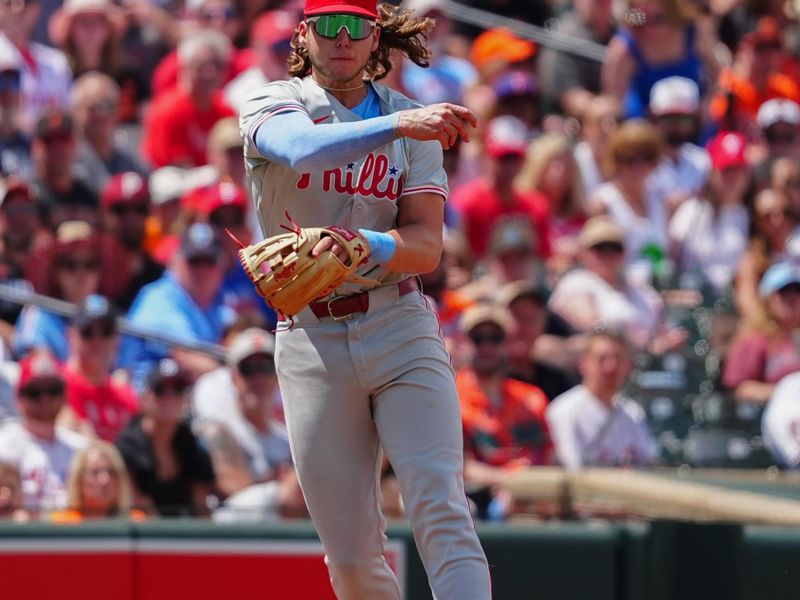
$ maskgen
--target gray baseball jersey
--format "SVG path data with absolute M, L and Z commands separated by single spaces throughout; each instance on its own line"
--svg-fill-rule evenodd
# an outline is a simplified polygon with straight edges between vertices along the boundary
M 386 231 L 396 226 L 397 202 L 401 196 L 430 191 L 448 197 L 447 178 L 443 168 L 441 147 L 438 142 L 422 142 L 402 137 L 368 154 L 360 160 L 331 169 L 312 173 L 299 173 L 288 167 L 268 161 L 258 152 L 253 137 L 259 125 L 273 116 L 287 112 L 304 112 L 316 123 L 352 122 L 362 120 L 309 78 L 269 83 L 251 95 L 244 103 L 240 119 L 245 146 L 246 167 L 250 175 L 251 195 L 255 200 L 258 217 L 265 237 L 282 233 L 281 224 L 287 224 L 286 211 L 301 227 L 337 224 L 356 230 L 362 228 L 377 231 Z M 373 83 L 373 88 L 379 97 L 382 115 L 420 106 L 403 95 L 381 84 Z M 358 274 L 387 284 L 407 278 L 408 274 L 388 272 L 372 261 L 359 269 Z M 347 285 L 336 290 L 336 294 L 352 294 L 357 286 Z
M 406 509 L 436 600 L 486 600 L 491 597 L 488 567 L 472 522 L 463 485 L 463 438 L 453 373 L 435 315 L 418 290 L 400 296 L 396 283 L 410 275 L 386 271 L 372 261 L 358 272 L 383 283 L 370 290 L 368 311 L 340 320 L 317 316 L 307 308 L 294 317 L 294 326 L 277 331 L 275 357 L 294 463 L 310 513 L 325 548 L 332 584 L 340 600 L 401 600 L 401 589 L 384 558 L 385 523 L 380 512 L 378 466 L 381 446 L 397 474 Z M 261 157 L 253 141 L 257 127 L 266 120 L 285 111 L 303 111 L 317 124 L 357 121 L 361 120 L 309 78 L 267 84 L 245 102 L 241 116 L 247 170 L 265 236 L 280 233 L 286 210 L 301 227 L 335 225 L 384 231 L 395 228 L 399 201 L 405 195 L 428 192 L 447 197 L 447 186 L 439 143 L 399 139 L 368 153 L 358 161 L 320 172 L 301 173 Z M 373 83 L 384 115 L 415 106 L 408 98 L 382 85 Z M 336 290 L 341 294 L 352 294 L 358 287 L 350 285 Z

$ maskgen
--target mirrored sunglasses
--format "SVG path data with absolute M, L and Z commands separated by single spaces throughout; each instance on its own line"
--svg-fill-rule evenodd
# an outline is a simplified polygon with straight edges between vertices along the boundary
M 335 39 L 338 35 L 340 30 L 344 28 L 352 40 L 363 40 L 370 36 L 375 26 L 375 22 L 365 18 L 352 15 L 344 15 L 330 14 L 311 17 L 306 18 L 308 22 L 312 23 L 317 34 L 326 38 Z

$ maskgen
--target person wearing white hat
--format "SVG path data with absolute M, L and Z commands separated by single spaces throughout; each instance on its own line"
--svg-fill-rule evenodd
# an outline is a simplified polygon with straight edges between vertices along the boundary
M 650 121 L 661 131 L 664 142 L 663 157 L 657 169 L 650 175 L 648 184 L 659 198 L 666 203 L 670 214 L 684 201 L 700 192 L 707 183 L 711 167 L 708 153 L 701 147 L 695 144 L 698 136 L 700 123 L 700 93 L 697 84 L 688 78 L 675 76 L 660 80 L 653 87 L 650 94 L 649 111 Z

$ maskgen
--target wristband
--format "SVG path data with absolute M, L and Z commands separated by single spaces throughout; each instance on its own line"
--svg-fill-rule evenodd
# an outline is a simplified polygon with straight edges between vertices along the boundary
M 379 263 L 383 264 L 389 262 L 393 257 L 396 251 L 396 241 L 394 237 L 386 233 L 363 229 L 359 229 L 359 233 L 366 239 L 370 247 L 370 257 Z

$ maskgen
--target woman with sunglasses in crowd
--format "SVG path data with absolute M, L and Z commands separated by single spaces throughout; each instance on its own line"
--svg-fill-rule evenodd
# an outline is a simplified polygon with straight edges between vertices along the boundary
M 734 287 L 734 298 L 736 306 L 743 318 L 757 318 L 761 311 L 761 298 L 759 292 L 759 282 L 770 264 L 784 257 L 786 253 L 786 245 L 792 234 L 798 226 L 798 220 L 790 207 L 788 198 L 774 189 L 767 188 L 757 194 L 752 204 L 751 210 L 749 239 L 747 247 L 739 262 Z
M 121 452 L 134 484 L 134 505 L 146 511 L 154 511 L 163 516 L 208 516 L 207 498 L 215 488 L 215 478 L 208 453 L 202 448 L 187 419 L 189 394 L 191 387 L 190 375 L 169 357 L 156 363 L 149 375 L 141 399 L 141 412 L 131 419 L 116 439 L 115 444 Z
M 767 403 L 777 383 L 785 376 L 800 370 L 800 303 L 800 266 L 790 261 L 780 261 L 770 266 L 761 278 L 758 289 L 759 300 L 755 314 L 747 315 L 742 322 L 737 336 L 726 357 L 722 377 L 722 385 L 732 391 L 737 401 Z
M 589 202 L 589 211 L 591 215 L 606 214 L 625 231 L 625 256 L 627 265 L 643 265 L 650 269 L 647 259 L 657 259 L 667 253 L 667 212 L 663 201 L 647 184 L 649 176 L 659 164 L 662 153 L 662 137 L 656 128 L 643 120 L 632 120 L 624 123 L 612 134 L 606 151 L 605 168 L 609 180 L 597 187 Z
M 73 524 L 82 522 L 89 519 L 126 518 L 139 521 L 146 519 L 146 513 L 133 507 L 133 496 L 128 473 L 121 455 L 115 446 L 108 441 L 96 440 L 73 457 L 67 484 L 67 508 L 49 514 L 49 520 L 56 523 Z
M 127 284 L 128 270 L 128 258 L 117 242 L 100 234 L 92 225 L 84 221 L 67 221 L 58 226 L 53 243 L 31 255 L 27 265 L 26 276 L 36 292 L 62 300 L 74 305 L 80 305 L 91 294 L 101 293 L 111 299 L 116 298 Z M 66 361 L 69 353 L 67 334 L 68 318 L 34 305 L 26 305 L 16 324 L 13 345 L 14 352 L 20 357 L 36 349 L 45 349 L 53 353 L 60 362 Z

